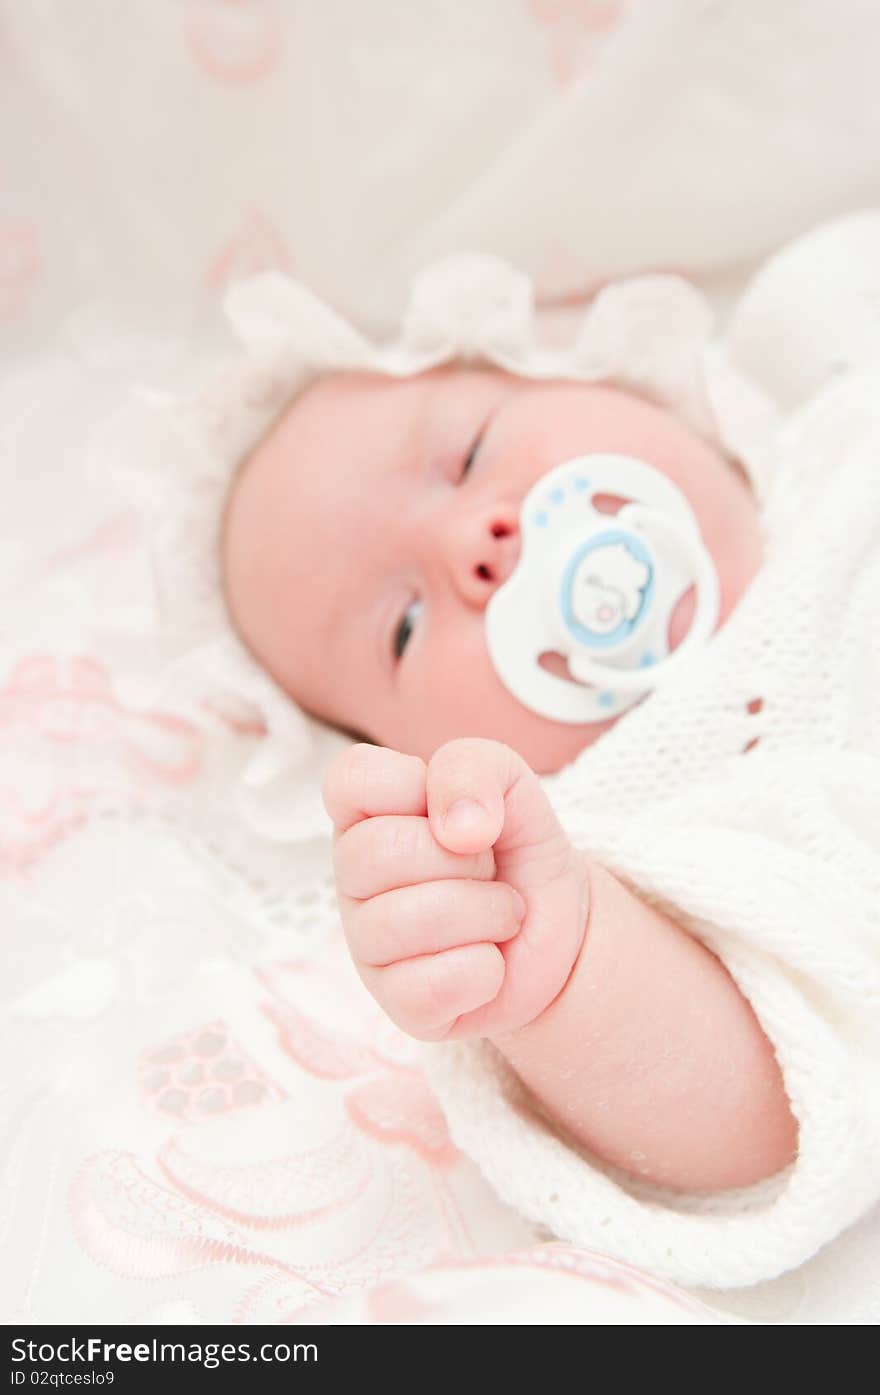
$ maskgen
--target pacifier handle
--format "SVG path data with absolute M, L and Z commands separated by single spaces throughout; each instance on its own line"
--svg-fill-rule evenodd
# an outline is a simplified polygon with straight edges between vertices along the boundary
M 651 665 L 634 669 L 622 669 L 587 657 L 578 652 L 576 658 L 577 677 L 606 690 L 626 693 L 643 692 L 665 682 L 678 671 L 693 650 L 712 633 L 718 618 L 720 594 L 717 576 L 710 557 L 698 534 L 689 526 L 683 526 L 672 518 L 637 503 L 631 503 L 621 510 L 619 521 L 648 522 L 651 530 L 666 533 L 687 556 L 692 565 L 697 593 L 697 605 L 695 614 L 685 639 L 668 658 Z

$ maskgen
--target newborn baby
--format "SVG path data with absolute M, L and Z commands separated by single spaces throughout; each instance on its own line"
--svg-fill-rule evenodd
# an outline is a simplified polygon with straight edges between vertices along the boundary
M 325 799 L 335 826 L 337 884 L 349 945 L 363 981 L 399 1027 L 423 1039 L 491 1036 L 555 1119 L 596 1154 L 651 1181 L 689 1189 L 740 1186 L 779 1169 L 792 1159 L 796 1132 L 772 1050 L 746 1003 L 717 958 L 568 843 L 535 774 L 559 770 L 611 723 L 572 726 L 535 715 L 504 688 L 486 653 L 486 604 L 518 562 L 520 505 L 529 487 L 558 462 L 584 452 L 613 451 L 636 456 L 660 468 L 689 497 L 721 581 L 722 621 L 736 604 L 761 559 L 756 507 L 739 472 L 671 414 L 612 387 L 522 381 L 497 371 L 451 368 L 400 381 L 369 375 L 337 375 L 306 390 L 254 452 L 230 494 L 225 531 L 225 570 L 229 608 L 240 634 L 262 664 L 306 709 L 377 743 L 354 745 L 328 771 Z M 674 640 L 689 625 L 690 595 L 673 616 Z
M 238 471 L 227 501 L 221 540 L 226 603 L 239 637 L 280 686 L 316 717 L 363 737 L 336 760 L 325 777 L 325 805 L 334 825 L 338 899 L 351 953 L 364 984 L 399 1027 L 446 1053 L 437 1075 L 460 1141 L 477 1155 L 504 1194 L 563 1235 L 603 1243 L 601 1209 L 613 1189 L 626 1224 L 652 1238 L 629 1246 L 609 1202 L 607 1248 L 690 1282 L 713 1282 L 705 1238 L 721 1223 L 731 1257 L 719 1283 L 746 1283 L 801 1260 L 875 1198 L 867 1183 L 831 1207 L 810 1162 L 803 1186 L 788 1166 L 817 1132 L 805 1097 L 827 1069 L 815 1043 L 822 1034 L 843 1078 L 877 1082 L 877 1059 L 859 1024 L 858 1069 L 840 1035 L 840 1003 L 821 1001 L 836 969 L 814 990 L 812 943 L 853 933 L 846 993 L 878 980 L 876 949 L 863 922 L 833 923 L 851 890 L 820 865 L 828 850 L 794 827 L 804 810 L 849 824 L 861 793 L 826 797 L 823 740 L 848 748 L 842 714 L 835 735 L 787 715 L 775 665 L 792 618 L 828 591 L 821 578 L 806 581 L 780 519 L 799 501 L 805 528 L 821 522 L 809 460 L 795 443 L 802 482 L 757 501 L 754 484 L 764 461 L 756 449 L 751 482 L 731 456 L 666 409 L 609 383 L 529 380 L 485 366 L 455 364 L 401 379 L 365 372 L 324 376 L 295 398 Z M 485 608 L 518 565 L 521 505 L 529 489 L 560 462 L 599 451 L 639 458 L 674 483 L 690 503 L 721 586 L 717 635 L 675 683 L 616 718 L 572 724 L 537 715 L 503 685 L 487 652 Z M 859 1099 L 830 1148 L 862 1177 Z M 570 1221 L 582 1202 L 563 1193 L 581 1173 L 594 1179 L 592 1232 Z M 673 609 L 668 639 L 673 650 L 691 630 L 693 589 Z M 763 710 L 763 754 L 741 735 Z M 784 483 L 791 447 L 784 431 L 773 438 Z M 569 682 L 564 656 L 548 652 L 541 665 Z M 612 516 L 622 503 L 611 490 L 596 505 Z M 809 664 L 809 639 L 791 644 L 798 663 Z M 838 499 L 842 509 L 852 488 L 841 471 Z M 776 1254 L 757 1253 L 772 1231 Z M 809 918 L 825 897 L 818 933 Z M 854 420 L 851 402 L 830 418 Z M 702 1207 L 695 1195 L 725 1193 Z

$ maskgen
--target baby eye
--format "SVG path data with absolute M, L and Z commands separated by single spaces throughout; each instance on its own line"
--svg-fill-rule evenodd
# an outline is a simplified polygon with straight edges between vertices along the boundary
M 394 634 L 393 648 L 396 660 L 401 658 L 414 628 L 415 618 L 422 609 L 422 601 L 416 600 L 409 604 L 403 614 Z
M 481 429 L 471 446 L 469 451 L 464 460 L 460 475 L 460 480 L 463 480 L 469 472 L 477 455 L 483 440 L 484 430 Z

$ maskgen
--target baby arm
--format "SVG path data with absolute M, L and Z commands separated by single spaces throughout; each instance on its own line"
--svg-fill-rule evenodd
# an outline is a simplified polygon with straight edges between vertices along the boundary
M 774 1053 L 748 1004 L 719 960 L 698 941 L 571 845 L 533 772 L 512 749 L 491 741 L 464 738 L 439 748 L 430 763 L 368 744 L 348 748 L 331 767 L 325 783 L 325 804 L 334 823 L 337 891 L 350 950 L 365 985 L 397 1025 L 422 1040 L 491 1037 L 553 1122 L 596 1156 L 651 1183 L 686 1190 L 714 1190 L 745 1185 L 778 1171 L 794 1158 L 798 1136 Z

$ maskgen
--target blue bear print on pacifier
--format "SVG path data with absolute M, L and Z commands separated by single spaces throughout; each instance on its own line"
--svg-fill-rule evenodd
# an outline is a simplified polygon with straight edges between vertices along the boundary
M 560 605 L 566 627 L 577 642 L 591 649 L 608 651 L 628 640 L 647 612 L 653 589 L 654 565 L 649 549 L 634 533 L 622 530 L 609 530 L 595 535 L 575 549 L 564 571 L 560 591 Z
M 526 495 L 520 510 L 521 552 L 513 573 L 491 598 L 484 614 L 489 656 L 502 682 L 524 706 L 553 720 L 573 723 L 600 722 L 621 714 L 680 667 L 689 653 L 711 634 L 718 617 L 719 587 L 713 562 L 702 541 L 696 516 L 685 495 L 662 471 L 642 460 L 610 453 L 595 453 L 568 460 L 543 476 Z M 690 628 L 674 654 L 669 651 L 669 625 L 674 608 L 690 587 L 695 589 L 696 605 Z M 562 656 L 565 669 L 544 667 L 544 656 Z

